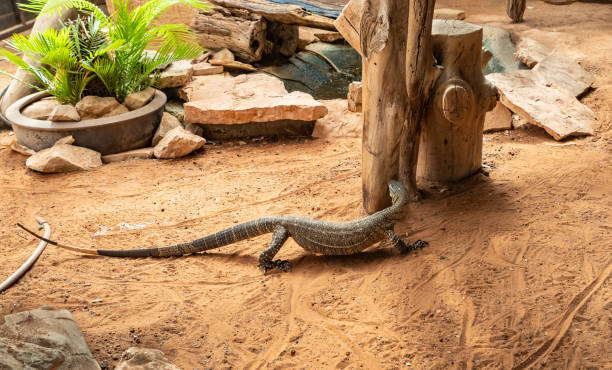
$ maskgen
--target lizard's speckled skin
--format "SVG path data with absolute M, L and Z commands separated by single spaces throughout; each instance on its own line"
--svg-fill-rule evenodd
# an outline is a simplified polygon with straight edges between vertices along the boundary
M 210 250 L 268 233 L 273 233 L 270 246 L 259 255 L 259 265 L 264 269 L 264 273 L 269 269 L 277 268 L 284 271 L 291 269 L 289 261 L 272 260 L 289 236 L 306 251 L 326 255 L 347 255 L 357 253 L 377 242 L 389 237 L 393 245 L 402 252 L 406 252 L 423 247 L 428 244 L 420 240 L 411 245 L 407 245 L 394 233 L 394 224 L 404 216 L 403 212 L 408 201 L 408 193 L 403 183 L 391 180 L 389 184 L 389 190 L 393 203 L 390 207 L 358 220 L 347 222 L 330 222 L 291 216 L 276 216 L 266 217 L 240 224 L 199 239 L 171 246 L 156 248 L 129 250 L 107 250 L 87 251 L 89 253 L 113 257 L 163 257 L 178 256 Z M 78 251 L 84 251 L 80 248 L 68 247 L 48 240 L 52 244 Z M 41 237 L 25 229 L 39 238 Z

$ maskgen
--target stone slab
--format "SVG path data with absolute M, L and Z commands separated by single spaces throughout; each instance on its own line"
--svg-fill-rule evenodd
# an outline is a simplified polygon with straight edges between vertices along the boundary
M 461 10 L 448 8 L 437 8 L 439 9 L 434 9 L 434 19 L 451 20 L 463 20 L 467 17 L 466 16 L 465 12 Z
M 536 72 L 542 84 L 564 90 L 575 96 L 579 96 L 586 92 L 595 81 L 595 77 L 584 69 L 573 59 L 560 52 L 556 51 L 541 60 L 534 68 L 533 71 Z
M 193 64 L 193 76 L 199 76 L 219 74 L 223 73 L 223 66 L 214 66 L 209 63 L 205 62 L 200 62 L 202 63 Z
M 102 163 L 110 163 L 119 162 L 136 159 L 149 159 L 153 157 L 153 150 L 152 146 L 147 148 L 137 149 L 125 152 L 107 155 L 102 156 Z
M 500 101 L 513 112 L 534 125 L 540 126 L 556 140 L 561 140 L 571 136 L 577 136 L 592 135 L 596 120 L 594 113 L 587 107 L 581 103 L 573 96 L 560 90 L 542 85 L 538 82 L 538 78 L 533 70 L 522 70 L 510 73 L 492 73 L 485 77 L 496 86 L 500 95 Z
M 545 45 L 537 41 L 527 37 L 521 37 L 517 43 L 516 48 L 516 54 L 517 58 L 530 68 L 532 68 L 538 63 L 553 52 L 553 50 Z
M 508 130 L 512 129 L 512 112 L 508 108 L 498 101 L 494 109 L 486 113 L 483 132 L 490 132 Z

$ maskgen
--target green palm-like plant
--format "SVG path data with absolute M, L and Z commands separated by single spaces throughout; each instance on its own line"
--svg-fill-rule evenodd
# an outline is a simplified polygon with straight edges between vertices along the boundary
M 95 74 L 102 82 L 111 94 L 121 101 L 129 94 L 155 84 L 157 77 L 155 71 L 161 66 L 174 61 L 193 58 L 202 52 L 195 35 L 185 24 L 159 24 L 160 14 L 169 7 L 181 3 L 205 10 L 207 5 L 201 0 L 151 0 L 140 6 L 130 8 L 129 0 L 112 0 L 115 10 L 111 16 L 106 16 L 98 7 L 86 0 L 30 0 L 30 4 L 22 5 L 22 9 L 42 13 L 40 14 L 59 12 L 65 8 L 74 7 L 95 17 L 100 23 L 102 28 L 106 28 L 111 44 L 120 43 L 121 45 L 105 56 L 84 61 L 84 67 Z M 158 47 L 157 52 L 151 57 L 144 51 L 150 46 Z

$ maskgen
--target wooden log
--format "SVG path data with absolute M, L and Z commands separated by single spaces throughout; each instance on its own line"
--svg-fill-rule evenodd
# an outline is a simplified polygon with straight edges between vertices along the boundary
M 507 5 L 506 9 L 507 15 L 511 18 L 513 23 L 519 23 L 523 21 L 523 15 L 525 11 L 526 5 L 526 0 L 507 0 Z
M 195 16 L 193 28 L 198 36 L 199 42 L 204 47 L 216 50 L 226 48 L 230 50 L 239 58 L 248 62 L 255 62 L 261 60 L 266 44 L 266 35 L 267 23 L 260 15 L 251 13 L 243 9 L 228 9 L 221 7 L 211 7 L 208 12 L 200 12 Z
M 482 163 L 482 144 L 484 119 L 486 112 L 494 108 L 497 100 L 495 89 L 483 76 L 481 67 L 483 58 L 482 41 L 482 27 L 459 21 L 434 21 L 432 38 L 434 53 L 444 69 L 435 87 L 435 93 L 427 109 L 422 130 L 422 138 L 419 159 L 418 173 L 425 181 L 441 184 L 446 184 L 463 179 L 479 170 Z
M 360 30 L 362 10 L 364 0 L 351 0 L 344 8 L 339 17 L 334 21 L 334 25 L 348 43 L 357 51 L 361 54 L 361 41 Z
M 273 22 L 268 22 L 267 39 L 268 43 L 266 49 L 265 54 L 271 55 L 278 54 L 289 57 L 295 54 L 298 47 L 299 39 L 299 27 L 300 26 Z
M 397 178 L 399 161 L 398 160 L 400 139 L 407 112 L 407 98 L 405 80 L 406 34 L 408 18 L 408 3 L 403 0 L 364 0 L 361 21 L 359 25 L 360 47 L 363 58 L 363 113 L 364 121 L 362 145 L 362 191 L 364 210 L 370 214 L 389 206 L 388 183 L 390 179 Z
M 210 3 L 216 4 L 228 8 L 235 8 L 248 10 L 248 11 L 262 16 L 269 21 L 287 24 L 295 24 L 327 29 L 335 30 L 333 19 L 311 13 L 296 5 L 277 4 L 266 0 L 209 0 Z
M 434 58 L 431 40 L 431 30 L 435 4 L 435 0 L 410 0 L 410 6 L 408 23 L 405 65 L 406 71 L 406 86 L 408 98 L 407 117 L 401 137 L 399 160 L 399 178 L 404 184 L 410 193 L 413 200 L 419 199 L 416 181 L 421 125 L 430 96 L 433 85 L 438 78 L 441 71 L 437 66 Z

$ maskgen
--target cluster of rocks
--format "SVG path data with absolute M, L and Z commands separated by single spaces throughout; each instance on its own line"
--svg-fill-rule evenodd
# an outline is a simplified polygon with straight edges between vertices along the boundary
M 0 328 L 0 369 L 48 369 L 67 370 L 71 369 L 90 370 L 101 370 L 100 366 L 93 356 L 78 325 L 68 310 L 57 310 L 50 306 L 44 306 L 38 309 L 11 314 L 4 317 L 4 323 Z M 179 368 L 170 362 L 161 351 L 154 349 L 131 347 L 125 351 L 115 369 L 124 370 L 156 369 L 167 370 L 178 370 Z
M 53 97 L 46 97 L 29 105 L 22 110 L 23 115 L 30 118 L 40 120 L 46 120 L 58 122 L 72 122 L 90 119 L 94 119 L 119 115 L 142 107 L 148 103 L 153 97 L 156 90 L 150 87 L 139 92 L 133 93 L 127 96 L 123 104 L 119 103 L 116 99 L 112 97 L 86 96 L 74 106 L 67 104 L 61 104 Z

